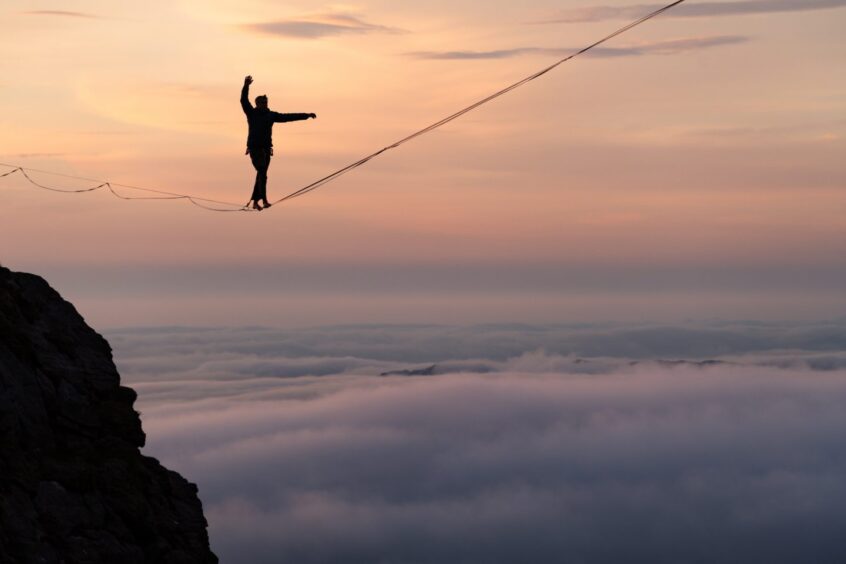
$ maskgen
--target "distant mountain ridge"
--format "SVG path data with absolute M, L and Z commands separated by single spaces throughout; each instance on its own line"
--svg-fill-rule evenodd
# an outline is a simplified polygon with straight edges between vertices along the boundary
M 206 523 L 196 486 L 139 451 L 146 441 L 138 413 L 133 408 L 137 393 L 121 384 L 107 341 L 87 325 L 75 309 L 37 275 L 13 272 L 0 266 L 0 563 L 88 564 L 117 563 L 207 564 L 219 561 L 210 549 Z
M 426 367 L 417 369 L 404 369 L 381 372 L 379 376 L 392 376 L 396 375 L 413 376 L 428 376 L 436 374 L 436 364 L 433 364 Z

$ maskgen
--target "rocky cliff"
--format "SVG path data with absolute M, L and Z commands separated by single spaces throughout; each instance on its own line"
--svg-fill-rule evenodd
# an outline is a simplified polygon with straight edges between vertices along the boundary
M 0 563 L 186 563 L 197 564 L 218 562 L 209 547 L 206 524 L 196 486 L 139 451 L 146 441 L 138 413 L 133 409 L 136 393 L 121 385 L 108 342 L 86 324 L 78 312 L 41 278 L 0 268 Z

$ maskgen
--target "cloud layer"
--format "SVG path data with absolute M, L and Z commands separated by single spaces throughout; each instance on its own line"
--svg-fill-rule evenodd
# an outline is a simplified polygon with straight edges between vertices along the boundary
M 793 357 L 804 359 L 817 354 L 830 355 L 846 351 L 846 323 L 842 319 L 827 322 L 786 324 L 747 322 L 664 325 L 561 324 L 557 325 L 496 324 L 462 327 L 434 325 L 355 325 L 294 329 L 279 329 L 263 327 L 227 328 L 141 328 L 109 331 L 107 336 L 114 347 L 122 369 L 132 374 L 144 374 L 151 378 L 158 374 L 192 370 L 197 377 L 208 379 L 217 362 L 279 362 L 285 370 L 277 375 L 320 375 L 313 366 L 297 373 L 296 367 L 311 360 L 321 363 L 343 361 L 350 368 L 372 367 L 364 374 L 376 374 L 385 367 L 402 367 L 408 363 L 453 366 L 452 362 L 479 362 L 500 370 L 500 363 L 537 350 L 562 357 L 609 358 L 617 361 L 667 359 L 705 360 L 719 358 L 734 360 L 754 358 L 773 358 L 785 352 Z M 325 374 L 342 372 L 338 365 L 330 364 Z M 245 374 L 256 374 L 257 366 L 252 364 L 243 369 Z M 226 364 L 221 373 L 231 373 L 235 368 Z M 258 373 L 268 377 L 275 372 Z
M 846 472 L 846 359 L 842 324 L 788 327 L 749 325 L 720 328 L 480 327 L 340 327 L 291 332 L 257 328 L 126 330 L 109 335 L 125 380 L 140 392 L 139 404 L 148 436 L 148 451 L 199 483 L 214 547 L 224 562 L 408 562 L 696 561 L 839 562 L 846 556 L 839 533 L 845 525 Z M 425 360 L 438 365 L 436 376 L 377 376 L 383 369 L 413 367 Z M 668 363 L 660 357 L 721 350 L 727 353 L 709 363 Z M 533 349 L 539 343 L 553 350 L 606 351 L 604 356 L 581 357 Z
M 688 3 L 679 5 L 661 17 L 711 17 L 790 12 L 798 12 L 836 8 L 846 6 L 846 0 L 804 0 L 800 2 L 792 0 L 740 0 L 742 1 Z M 664 4 L 638 4 L 626 6 L 596 6 L 567 10 L 543 23 L 577 23 L 621 19 L 636 19 L 662 7 Z

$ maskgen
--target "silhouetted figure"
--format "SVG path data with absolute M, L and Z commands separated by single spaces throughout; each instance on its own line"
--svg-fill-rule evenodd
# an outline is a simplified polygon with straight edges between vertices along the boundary
M 257 172 L 255 183 L 251 199 L 252 207 L 257 210 L 263 209 L 259 204 L 260 200 L 264 208 L 271 207 L 266 195 L 267 173 L 273 152 L 272 135 L 272 128 L 274 123 L 295 121 L 316 118 L 316 113 L 281 113 L 270 111 L 268 107 L 268 100 L 266 95 L 262 95 L 255 98 L 255 108 L 248 101 L 249 88 L 253 81 L 251 75 L 244 78 L 244 83 L 241 93 L 240 103 L 248 121 L 249 129 L 246 154 L 249 154 L 253 165 Z

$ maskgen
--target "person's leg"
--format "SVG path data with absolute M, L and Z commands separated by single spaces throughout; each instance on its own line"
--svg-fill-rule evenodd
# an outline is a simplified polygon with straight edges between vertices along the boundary
M 262 199 L 266 199 L 265 193 L 266 189 L 267 160 L 265 151 L 261 149 L 251 149 L 250 154 L 251 161 L 256 171 L 256 177 L 252 194 L 251 199 L 253 203 L 253 207 L 258 209 L 258 204 Z
M 267 176 L 268 171 L 270 163 L 272 156 L 272 150 L 267 152 L 264 164 L 264 171 L 262 191 L 262 198 L 264 207 L 270 207 L 271 205 L 268 201 L 266 196 Z

